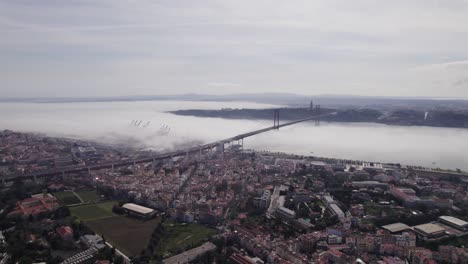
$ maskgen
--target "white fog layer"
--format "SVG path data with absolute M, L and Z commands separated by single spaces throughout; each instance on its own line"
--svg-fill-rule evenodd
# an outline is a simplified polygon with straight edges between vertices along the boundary
M 206 143 L 222 139 L 253 130 L 273 125 L 273 120 L 232 120 L 216 118 L 201 118 L 169 114 L 165 111 L 184 109 L 256 108 L 274 107 L 270 105 L 249 103 L 187 102 L 163 101 L 165 102 L 127 102 L 51 104 L 21 103 L 6 103 L 0 104 L 1 119 L 0 128 L 26 132 L 38 132 L 53 136 L 67 137 L 108 143 L 131 144 L 137 147 L 146 147 L 161 151 L 170 150 L 182 144 L 193 144 Z M 406 164 L 453 169 L 457 168 L 468 170 L 468 159 L 464 152 L 468 147 L 468 129 L 439 128 L 429 127 L 410 127 L 369 124 L 322 123 L 318 128 L 313 122 L 300 124 L 263 134 L 244 140 L 244 148 L 249 148 L 328 157 L 374 161 L 395 162 Z M 133 120 L 141 120 L 140 126 L 136 127 L 131 125 Z

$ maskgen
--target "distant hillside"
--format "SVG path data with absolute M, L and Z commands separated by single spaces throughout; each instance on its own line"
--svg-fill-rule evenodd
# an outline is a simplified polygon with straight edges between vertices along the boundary
M 51 103 L 98 102 L 129 101 L 188 101 L 247 102 L 251 102 L 280 105 L 291 107 L 307 107 L 312 99 L 315 104 L 319 104 L 323 107 L 336 108 L 341 109 L 362 107 L 382 110 L 392 110 L 404 108 L 416 109 L 421 111 L 442 110 L 468 110 L 468 100 L 462 99 L 452 99 L 417 97 L 385 97 L 365 96 L 343 95 L 302 95 L 287 93 L 253 93 L 251 94 L 237 94 L 217 95 L 195 94 L 167 95 L 116 96 L 104 97 L 84 97 L 28 98 L 0 98 L 0 102 L 18 102 Z
M 468 112 L 464 111 L 450 111 L 442 110 L 425 112 L 425 111 L 402 109 L 390 111 L 383 111 L 369 108 L 351 109 L 341 109 L 321 108 L 321 114 L 333 112 L 337 111 L 337 114 L 320 118 L 322 121 L 337 122 L 361 122 L 378 123 L 391 125 L 414 126 L 450 127 L 457 128 L 468 128 Z M 188 109 L 169 112 L 178 115 L 204 117 L 211 117 L 231 119 L 263 119 L 268 120 L 273 119 L 273 109 L 230 109 L 212 110 Z M 309 117 L 318 114 L 306 108 L 282 108 L 280 112 L 280 120 L 295 120 Z

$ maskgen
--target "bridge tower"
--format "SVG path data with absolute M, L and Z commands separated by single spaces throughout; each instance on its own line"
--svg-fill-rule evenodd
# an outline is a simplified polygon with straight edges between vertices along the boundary
M 273 127 L 277 129 L 279 129 L 279 117 L 280 109 L 274 109 L 274 125 Z
M 220 142 L 217 147 L 217 152 L 222 153 L 224 152 L 224 142 Z
M 310 101 L 309 111 L 311 112 L 315 109 L 314 108 L 313 100 Z
M 224 146 L 225 148 L 224 144 L 226 143 L 222 142 L 219 142 L 219 143 L 216 149 L 216 152 L 219 153 L 222 158 L 224 158 L 224 149 L 225 151 Z
M 316 105 L 315 109 L 315 113 L 314 114 L 318 116 L 322 113 L 321 112 L 320 105 Z M 315 125 L 318 126 L 320 125 L 320 117 L 317 117 L 315 120 Z

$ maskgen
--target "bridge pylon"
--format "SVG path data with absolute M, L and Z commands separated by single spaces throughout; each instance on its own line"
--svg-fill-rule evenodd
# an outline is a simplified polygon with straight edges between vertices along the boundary
M 224 158 L 225 146 L 224 147 L 225 142 L 221 142 L 223 141 L 219 142 L 218 147 L 217 145 L 217 150 L 216 150 L 219 155 L 222 157 L 220 158 Z
M 315 108 L 315 115 L 320 116 L 321 114 L 321 112 L 320 105 L 316 105 Z M 315 126 L 319 126 L 320 124 L 320 120 L 318 116 L 315 120 Z
M 277 129 L 279 129 L 280 122 L 279 118 L 280 114 L 280 109 L 274 109 L 274 125 L 273 127 Z

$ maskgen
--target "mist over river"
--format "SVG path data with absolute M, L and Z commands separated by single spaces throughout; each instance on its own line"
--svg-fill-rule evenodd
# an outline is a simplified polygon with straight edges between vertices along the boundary
M 199 144 L 215 141 L 253 130 L 273 125 L 273 120 L 235 120 L 216 118 L 203 118 L 173 115 L 165 112 L 183 109 L 257 108 L 271 108 L 275 105 L 237 102 L 140 101 L 132 102 L 45 103 L 0 103 L 0 128 L 24 132 L 38 132 L 53 136 L 65 137 L 109 143 L 127 144 L 142 148 L 146 147 L 161 151 L 170 150 L 184 144 Z M 468 129 L 396 126 L 362 123 L 322 123 L 317 128 L 313 121 L 258 135 L 244 140 L 244 148 L 251 148 L 259 150 L 282 151 L 291 153 L 338 158 L 388 162 L 454 169 L 459 168 L 468 171 Z M 132 120 L 141 120 L 140 126 L 131 126 Z

